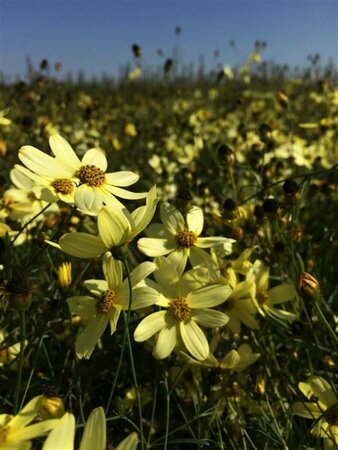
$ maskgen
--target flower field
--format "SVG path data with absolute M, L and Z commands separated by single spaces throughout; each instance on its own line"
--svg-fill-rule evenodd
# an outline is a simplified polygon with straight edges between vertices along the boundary
M 59 81 L 42 69 L 28 80 L 0 86 L 0 283 L 1 291 L 0 338 L 0 449 L 185 449 L 301 450 L 338 448 L 337 340 L 338 263 L 338 91 L 334 73 L 307 73 L 292 76 L 252 74 L 249 66 L 235 74 L 225 70 L 216 77 L 141 77 L 134 72 L 119 82 L 106 79 L 99 81 Z

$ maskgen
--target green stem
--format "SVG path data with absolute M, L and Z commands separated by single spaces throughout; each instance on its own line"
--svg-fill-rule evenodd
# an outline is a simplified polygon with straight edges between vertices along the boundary
M 130 360 L 132 371 L 133 380 L 136 393 L 138 407 L 139 417 L 140 440 L 141 446 L 141 450 L 144 450 L 144 437 L 143 426 L 142 405 L 141 400 L 140 389 L 137 378 L 135 367 L 131 341 L 129 331 L 129 323 L 131 311 L 132 301 L 132 285 L 130 272 L 128 264 L 126 259 L 122 257 L 122 262 L 128 279 L 129 297 L 128 307 L 127 314 L 124 314 L 125 324 L 125 331 L 127 336 L 129 352 Z
M 18 363 L 18 369 L 16 389 L 15 395 L 14 410 L 14 414 L 17 414 L 19 409 L 19 401 L 22 379 L 23 368 L 24 362 L 25 338 L 26 333 L 25 328 L 25 310 L 21 310 L 20 313 L 20 349 Z
M 115 375 L 110 392 L 107 403 L 105 413 L 107 415 L 109 410 L 115 389 L 120 371 L 124 354 L 126 344 L 127 340 L 128 329 L 126 325 L 123 334 L 121 350 L 117 367 Z M 130 290 L 128 308 L 128 315 L 125 323 L 129 323 L 129 321 L 131 306 L 132 296 L 130 286 L 130 277 L 129 275 L 128 282 L 129 288 Z M 124 258 L 123 257 L 122 262 L 125 268 L 127 266 L 126 272 L 128 277 L 129 272 L 129 268 Z
M 169 433 L 170 413 L 170 393 L 169 391 L 167 378 L 165 378 L 164 383 L 165 388 L 166 392 L 166 418 L 165 431 L 165 435 L 164 450 L 166 450 L 167 449 Z
M 334 164 L 331 168 L 322 170 L 318 170 L 296 175 L 286 178 L 280 180 L 269 185 L 258 191 L 254 194 L 248 197 L 241 202 L 240 205 L 242 205 L 246 203 L 256 197 L 262 194 L 266 193 L 266 191 L 274 187 L 279 185 L 284 182 L 288 179 L 293 180 L 299 178 L 308 178 L 314 176 L 332 172 L 338 169 L 338 164 Z
M 28 226 L 41 214 L 43 214 L 51 205 L 51 203 L 49 203 L 41 210 L 28 221 L 25 223 L 18 233 L 11 242 L 10 245 L 12 246 L 17 239 Z
M 338 346 L 338 339 L 336 334 L 331 327 L 324 315 L 317 301 L 314 302 L 315 308 L 322 322 L 333 339 L 333 340 L 335 344 L 337 348 Z

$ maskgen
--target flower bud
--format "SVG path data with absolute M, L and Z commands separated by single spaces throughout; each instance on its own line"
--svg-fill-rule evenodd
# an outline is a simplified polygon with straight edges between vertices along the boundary
M 298 278 L 297 287 L 298 293 L 302 296 L 304 300 L 309 301 L 318 301 L 320 298 L 320 289 L 318 281 L 315 277 L 306 272 L 301 272 Z
M 72 281 L 71 266 L 71 262 L 63 262 L 58 268 L 58 282 L 62 289 L 67 289 L 70 285 Z
M 43 419 L 47 419 L 60 418 L 64 415 L 65 411 L 64 403 L 62 399 L 59 397 L 43 397 L 41 401 L 40 409 L 40 413 Z
M 284 108 L 288 107 L 289 99 L 288 97 L 284 92 L 280 91 L 276 93 L 275 96 L 280 105 Z

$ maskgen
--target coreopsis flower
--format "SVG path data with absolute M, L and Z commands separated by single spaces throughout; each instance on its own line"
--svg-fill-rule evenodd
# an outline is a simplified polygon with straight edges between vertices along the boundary
M 98 407 L 91 412 L 87 420 L 83 431 L 82 438 L 80 443 L 79 450 L 90 450 L 88 449 L 102 450 L 106 450 L 106 420 L 104 411 L 102 407 Z M 42 450 L 74 450 L 75 426 L 75 418 L 73 414 L 69 413 L 65 413 L 57 427 L 55 427 L 49 435 L 44 444 Z
M 72 205 L 74 204 L 74 197 L 76 185 L 75 180 L 71 179 L 67 181 L 66 179 L 55 181 L 54 177 L 41 176 L 23 166 L 15 164 L 11 178 L 17 180 L 21 180 L 25 178 L 30 181 L 30 193 L 33 194 L 36 199 L 46 204 L 46 202 L 51 203 L 55 203 L 59 200 Z
M 56 213 L 60 210 L 57 205 L 51 205 L 44 213 L 38 214 L 41 211 L 49 204 L 39 198 L 34 191 L 35 183 L 27 174 L 28 170 L 18 165 L 16 165 L 10 172 L 10 177 L 14 186 L 5 191 L 2 199 L 0 215 L 3 217 L 7 217 L 11 220 L 16 221 L 23 225 L 36 216 L 34 220 L 29 226 L 29 228 L 35 227 L 37 223 L 45 219 L 47 214 L 52 213 Z M 25 169 L 22 172 L 21 169 Z
M 4 127 L 11 125 L 11 120 L 4 116 L 6 116 L 8 112 L 8 110 L 1 110 L 0 113 L 0 126 L 6 126 Z
M 295 321 L 296 315 L 280 308 L 276 308 L 277 305 L 291 301 L 297 294 L 295 287 L 292 283 L 284 283 L 269 289 L 269 268 L 262 263 L 262 261 L 256 260 L 252 267 L 247 274 L 247 280 L 254 280 L 256 286 L 256 290 L 254 302 L 259 312 L 262 316 L 268 315 L 277 320 L 288 321 Z
M 316 421 L 311 430 L 312 435 L 324 437 L 324 449 L 334 449 L 338 448 L 338 398 L 329 383 L 324 378 L 317 376 L 312 376 L 305 382 L 300 382 L 298 386 L 300 390 L 308 400 L 308 402 L 296 402 L 292 408 L 293 414 L 309 419 L 312 419 Z
M 255 280 L 251 279 L 245 280 L 240 282 L 237 273 L 247 273 L 252 264 L 247 259 L 250 255 L 253 249 L 246 249 L 237 259 L 232 262 L 228 261 L 222 262 L 223 266 L 218 265 L 220 261 L 217 256 L 216 251 L 212 252 L 212 257 L 204 261 L 200 266 L 207 268 L 209 275 L 209 283 L 216 283 L 231 287 L 231 293 L 227 300 L 222 306 L 222 310 L 228 315 L 229 319 L 228 325 L 233 333 L 241 333 L 241 322 L 252 329 L 258 329 L 258 322 L 255 317 L 258 311 L 254 301 L 256 290 Z
M 123 280 L 122 265 L 121 261 L 114 260 L 110 252 L 106 252 L 103 258 L 103 271 L 105 278 L 104 280 L 88 280 L 84 282 L 85 286 L 90 292 L 91 296 L 76 296 L 68 298 L 67 302 L 72 313 L 81 317 L 84 324 L 84 328 L 77 337 L 76 344 L 76 353 L 79 358 L 84 358 L 89 359 L 102 334 L 109 323 L 111 334 L 115 332 L 121 311 L 130 309 L 133 310 L 146 307 L 154 303 L 158 299 L 152 289 L 139 283 L 156 269 L 155 264 L 148 262 L 142 263 L 133 270 L 131 274 L 132 294 L 132 302 L 129 306 L 129 292 L 128 279 Z
M 158 337 L 153 352 L 154 358 L 163 359 L 170 355 L 176 346 L 183 346 L 196 360 L 205 360 L 209 354 L 209 346 L 206 336 L 200 327 L 223 327 L 229 320 L 227 315 L 211 308 L 224 302 L 230 294 L 230 287 L 218 284 L 205 285 L 208 278 L 208 269 L 197 268 L 184 273 L 182 267 L 171 254 L 168 258 L 160 257 L 155 259 L 155 263 L 159 268 L 154 274 L 156 282 L 148 281 L 148 285 L 157 291 L 156 305 L 164 309 L 151 314 L 143 319 L 137 327 L 134 333 L 134 338 L 138 343 L 147 340 L 158 333 Z
M 58 244 L 50 241 L 46 242 L 70 255 L 82 258 L 95 258 L 114 247 L 126 246 L 136 236 L 146 228 L 155 213 L 157 202 L 156 185 L 148 193 L 146 199 L 146 205 L 138 208 L 131 213 L 126 209 L 113 208 L 109 206 L 105 206 L 98 212 L 98 229 L 99 233 L 97 236 L 82 232 L 67 233 L 61 237 Z
M 31 424 L 40 415 L 41 402 L 45 398 L 41 395 L 34 398 L 15 416 L 7 414 L 0 414 L 0 449 L 7 450 L 29 450 L 31 447 L 31 439 L 44 435 L 59 424 L 60 419 L 53 419 L 45 420 Z
M 163 203 L 160 208 L 160 215 L 163 225 L 158 223 L 151 224 L 147 230 L 147 237 L 139 239 L 138 244 L 139 250 L 148 256 L 154 257 L 171 254 L 184 270 L 188 257 L 193 267 L 199 264 L 210 256 L 203 248 L 210 248 L 225 243 L 229 240 L 224 237 L 200 237 L 204 224 L 204 216 L 201 208 L 194 206 L 188 212 L 185 220 L 182 214 L 173 206 L 167 203 Z
M 126 199 L 138 199 L 146 197 L 146 193 L 135 193 L 122 189 L 137 182 L 140 176 L 130 171 L 123 171 L 112 173 L 106 173 L 107 167 L 107 160 L 103 151 L 95 148 L 88 150 L 80 161 L 78 157 L 68 142 L 58 134 L 53 134 L 48 140 L 55 158 L 31 146 L 22 146 L 19 151 L 19 158 L 24 165 L 34 173 L 46 179 L 53 194 L 74 195 L 74 200 L 77 207 L 86 213 L 95 215 L 104 204 L 118 206 L 122 205 L 114 196 Z M 48 196 L 46 186 L 41 195 Z
M 22 343 L 18 342 L 12 345 L 6 347 L 5 340 L 6 337 L 4 333 L 0 331 L 0 368 L 4 365 L 10 365 L 11 370 L 12 369 L 17 369 L 17 363 L 13 361 L 18 360 L 18 356 L 20 352 L 21 344 Z M 28 342 L 26 339 L 24 342 L 24 346 L 26 346 Z
M 229 321 L 228 325 L 233 333 L 241 333 L 241 323 L 242 323 L 250 328 L 255 330 L 259 328 L 259 324 L 255 317 L 258 312 L 254 300 L 255 299 L 256 287 L 255 283 L 253 279 L 249 279 L 238 283 L 234 286 L 228 300 L 224 303 L 223 308 L 224 312 L 229 316 Z
M 217 359 L 211 352 L 206 359 L 202 361 L 199 361 L 182 352 L 181 352 L 184 357 L 188 360 L 189 364 L 198 366 L 204 368 L 214 368 L 224 370 L 229 370 L 242 371 L 255 362 L 259 359 L 260 355 L 259 353 L 253 353 L 252 348 L 247 344 L 243 344 L 236 350 L 232 350 L 228 353 L 221 359 Z

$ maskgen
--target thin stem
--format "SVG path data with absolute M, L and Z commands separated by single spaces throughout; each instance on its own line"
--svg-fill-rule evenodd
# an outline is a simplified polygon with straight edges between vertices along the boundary
M 317 301 L 315 301 L 314 304 L 317 312 L 322 322 L 333 339 L 334 342 L 337 348 L 338 345 L 338 340 L 337 336 L 331 327 L 324 315 Z
M 140 438 L 141 446 L 141 450 L 144 450 L 144 440 L 143 424 L 142 407 L 141 400 L 140 389 L 137 378 L 135 367 L 131 341 L 129 331 L 129 323 L 131 310 L 132 300 L 132 285 L 130 272 L 128 264 L 126 259 L 122 257 L 122 262 L 128 279 L 129 297 L 128 307 L 127 314 L 124 314 L 125 324 L 125 331 L 127 336 L 129 352 L 131 366 L 134 385 L 136 393 L 138 407 L 139 417 Z
M 258 191 L 254 194 L 250 196 L 243 200 L 240 204 L 242 205 L 246 203 L 252 199 L 264 193 L 268 190 L 284 182 L 288 179 L 293 180 L 299 178 L 308 178 L 317 175 L 319 175 L 332 172 L 333 171 L 338 169 L 338 164 L 335 164 L 335 165 L 328 169 L 322 170 L 318 170 L 296 175 L 282 179 L 269 185 Z
M 118 378 L 121 368 L 123 358 L 126 344 L 127 340 L 128 329 L 126 325 L 123 334 L 121 350 L 117 367 L 115 375 L 110 392 L 107 403 L 105 413 L 107 415 L 111 404 L 112 398 L 114 393 Z M 128 285 L 130 290 L 128 308 L 128 313 L 126 321 L 126 323 L 129 323 L 129 321 L 131 306 L 132 296 L 130 287 L 129 282 L 130 284 L 130 276 L 128 279 Z M 125 268 L 127 264 L 123 258 L 122 262 Z M 128 277 L 129 271 L 129 267 L 127 266 L 126 272 Z
M 26 332 L 25 327 L 25 310 L 21 310 L 20 313 L 20 349 L 18 363 L 18 369 L 16 389 L 15 395 L 14 410 L 14 414 L 17 414 L 19 409 L 19 401 L 21 385 L 22 381 L 22 377 L 24 361 L 25 339 Z
M 166 377 L 163 383 L 164 383 L 165 388 L 166 392 L 166 418 L 165 429 L 165 433 L 164 450 L 167 450 L 168 441 L 169 433 L 170 413 L 170 393 L 168 387 L 168 382 Z
M 28 226 L 41 214 L 43 214 L 51 205 L 51 203 L 49 203 L 41 210 L 28 221 L 24 224 L 18 233 L 11 242 L 10 245 L 12 246 L 17 239 Z

